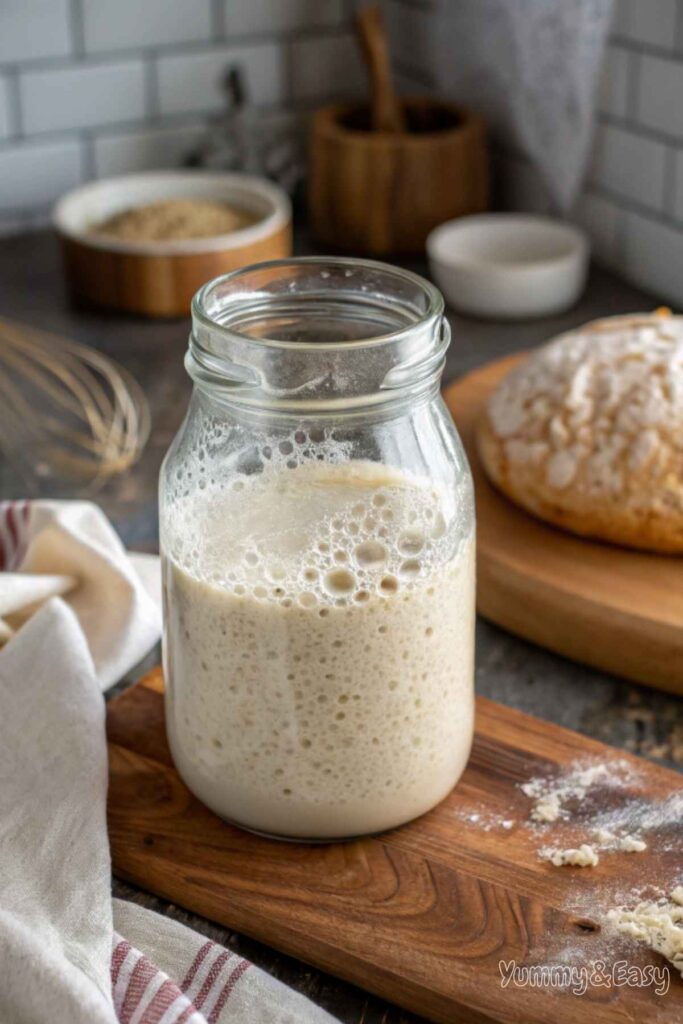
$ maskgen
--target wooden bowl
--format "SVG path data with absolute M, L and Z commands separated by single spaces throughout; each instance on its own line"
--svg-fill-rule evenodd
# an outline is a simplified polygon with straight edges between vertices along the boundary
M 368 106 L 345 104 L 321 109 L 314 115 L 310 144 L 309 209 L 313 229 L 319 240 L 337 249 L 377 255 L 411 254 L 423 251 L 427 236 L 434 227 L 452 218 L 485 210 L 488 204 L 489 174 L 484 122 L 479 116 L 450 103 L 422 97 L 403 101 L 409 131 L 398 133 L 369 131 L 370 117 Z
M 208 280 L 251 263 L 291 256 L 291 207 L 288 196 L 275 184 L 248 174 L 195 171 L 139 173 L 95 182 L 68 193 L 56 205 L 52 220 L 61 241 L 65 272 L 71 292 L 77 297 L 105 307 L 153 317 L 187 315 L 193 295 Z M 254 224 L 228 234 L 185 240 L 136 242 L 92 234 L 92 228 L 111 216 L 132 207 L 174 198 L 222 201 L 260 217 Z

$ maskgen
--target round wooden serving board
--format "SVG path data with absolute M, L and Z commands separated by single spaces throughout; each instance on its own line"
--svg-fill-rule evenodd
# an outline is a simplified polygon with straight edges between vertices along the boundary
M 484 401 L 503 376 L 525 355 L 517 354 L 479 368 L 450 386 L 443 395 L 465 445 L 474 476 L 477 505 L 478 610 L 483 616 L 514 633 L 572 659 L 683 696 L 683 557 L 645 554 L 602 543 L 581 539 L 536 519 L 505 498 L 488 482 L 476 452 L 474 427 Z

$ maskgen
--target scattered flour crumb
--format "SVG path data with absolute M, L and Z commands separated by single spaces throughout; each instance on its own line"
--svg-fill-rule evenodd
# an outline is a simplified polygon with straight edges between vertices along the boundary
M 661 800 L 636 794 L 641 777 L 637 769 L 624 758 L 600 762 L 574 761 L 561 774 L 532 777 L 518 787 L 532 802 L 526 821 L 516 817 L 504 819 L 501 815 L 475 805 L 457 810 L 458 817 L 486 832 L 499 829 L 511 830 L 517 826 L 549 837 L 555 826 L 566 833 L 562 838 L 568 847 L 560 846 L 559 834 L 553 844 L 537 850 L 538 856 L 556 866 L 594 866 L 603 852 L 640 853 L 649 849 L 651 844 L 643 835 L 652 830 L 658 830 L 656 846 L 658 852 L 671 852 L 679 841 L 672 828 L 677 832 L 683 820 L 683 790 Z M 614 797 L 607 800 L 605 790 L 611 791 Z
M 643 852 L 648 848 L 648 844 L 638 835 L 631 833 L 618 835 L 610 829 L 602 827 L 593 828 L 593 834 L 601 850 L 615 850 L 628 853 L 637 852 Z
M 617 838 L 615 834 L 609 830 L 604 828 L 598 828 L 594 830 L 594 834 L 597 840 L 603 847 L 615 842 Z
M 588 867 L 596 866 L 599 862 L 599 857 L 593 846 L 583 843 L 580 847 L 561 850 L 550 848 L 545 848 L 538 852 L 543 859 L 549 860 L 555 866 L 565 866 Z
M 560 817 L 561 805 L 559 797 L 557 793 L 552 793 L 538 799 L 531 812 L 530 816 L 533 820 L 550 823 L 555 821 Z
M 590 789 L 597 785 L 613 789 L 618 789 L 635 778 L 633 769 L 624 759 L 609 763 L 581 764 L 571 766 L 564 774 L 554 779 L 539 777 L 521 785 L 521 790 L 535 801 L 528 816 L 530 820 L 540 825 L 549 825 L 560 820 L 567 820 L 573 817 L 572 802 L 579 805 Z M 585 844 L 579 849 L 610 850 L 631 853 L 642 852 L 648 848 L 647 843 L 640 836 L 641 829 L 647 827 L 641 808 L 632 803 L 626 808 L 622 807 L 597 817 L 593 814 L 594 825 L 590 832 L 595 839 L 591 847 Z M 551 854 L 545 858 L 556 864 L 574 863 L 562 857 L 565 851 L 550 848 Z M 629 815 L 633 815 L 634 821 L 629 821 Z
M 596 816 L 593 823 L 595 828 L 601 828 L 611 832 L 616 836 L 626 834 L 639 836 L 643 833 L 655 829 L 678 829 L 683 821 L 683 788 L 663 800 L 635 797 L 613 809 L 605 811 Z
M 626 852 L 641 852 L 647 849 L 647 843 L 636 836 L 632 835 L 626 835 L 618 839 L 617 846 L 618 850 Z
M 601 762 L 589 765 L 575 765 L 565 774 L 556 778 L 537 777 L 521 785 L 522 792 L 535 800 L 529 816 L 531 820 L 541 823 L 551 823 L 568 816 L 568 811 L 565 805 L 571 801 L 580 801 L 592 787 L 598 784 L 613 788 L 618 787 L 633 776 L 633 770 L 626 760 L 621 759 L 610 764 Z
M 476 809 L 471 805 L 454 809 L 455 816 L 462 822 L 469 824 L 486 833 L 501 830 L 510 830 L 517 824 L 524 824 L 517 818 L 503 818 L 502 814 L 493 811 L 487 808 Z
M 670 961 L 683 977 L 683 886 L 676 886 L 668 898 L 662 897 L 657 900 L 640 902 L 632 909 L 618 907 L 609 911 L 606 916 L 607 922 L 618 932 L 644 943 Z

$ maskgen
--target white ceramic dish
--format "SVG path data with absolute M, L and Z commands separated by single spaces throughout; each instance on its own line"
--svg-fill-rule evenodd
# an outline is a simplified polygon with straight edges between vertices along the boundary
M 468 216 L 444 223 L 431 232 L 426 243 L 432 276 L 452 307 L 462 312 L 492 319 L 523 319 L 541 317 L 566 310 L 574 304 L 584 287 L 588 268 L 589 245 L 585 234 L 577 228 L 560 221 L 534 215 L 501 213 Z
M 53 209 L 53 225 L 60 235 L 85 243 L 91 247 L 121 252 L 152 255 L 205 253 L 237 248 L 254 243 L 273 234 L 291 221 L 291 205 L 285 192 L 270 181 L 251 175 L 238 173 L 194 171 L 156 171 L 121 176 L 92 182 L 69 192 L 60 199 Z M 164 200 L 178 198 L 211 200 L 227 203 L 254 215 L 258 220 L 244 228 L 225 234 L 201 238 L 164 241 L 132 241 L 91 234 L 92 229 L 110 217 L 125 210 Z

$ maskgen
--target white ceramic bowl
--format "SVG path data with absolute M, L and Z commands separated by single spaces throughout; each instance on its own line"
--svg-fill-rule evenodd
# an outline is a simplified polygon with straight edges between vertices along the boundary
M 575 227 L 560 221 L 534 215 L 501 213 L 468 216 L 444 223 L 431 232 L 426 243 L 432 277 L 452 307 L 462 312 L 492 319 L 522 319 L 540 317 L 566 310 L 574 304 L 584 287 L 588 268 L 589 245 L 585 234 Z
M 250 174 L 193 170 L 189 171 L 156 171 L 131 174 L 92 182 L 66 193 L 53 208 L 53 224 L 61 235 L 84 242 L 91 246 L 121 252 L 153 255 L 205 253 L 240 247 L 262 239 L 289 223 L 291 216 L 290 202 L 283 190 L 269 181 Z M 92 228 L 114 215 L 131 208 L 163 200 L 180 198 L 222 201 L 253 214 L 258 219 L 252 224 L 231 233 L 200 238 L 160 241 L 134 241 L 90 234 Z

